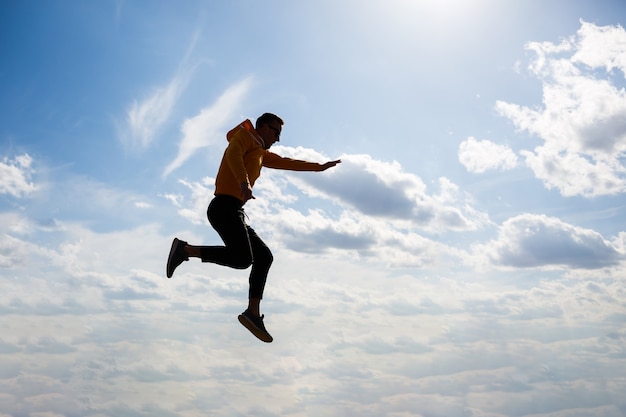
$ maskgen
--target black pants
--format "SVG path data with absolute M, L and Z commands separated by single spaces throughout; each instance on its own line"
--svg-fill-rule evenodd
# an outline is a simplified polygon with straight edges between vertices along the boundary
M 226 246 L 201 246 L 201 258 L 203 262 L 209 262 L 238 269 L 245 269 L 252 265 L 249 281 L 249 297 L 262 299 L 267 276 L 273 260 L 273 254 L 251 227 L 246 224 L 244 216 L 243 203 L 235 197 L 224 195 L 218 195 L 210 202 L 207 212 L 207 216 L 210 223 L 220 236 Z

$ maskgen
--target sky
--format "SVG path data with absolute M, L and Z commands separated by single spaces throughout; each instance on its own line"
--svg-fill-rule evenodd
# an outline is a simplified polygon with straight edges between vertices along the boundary
M 626 118 L 626 4 L 617 0 L 449 0 L 187 1 L 143 0 L 63 1 L 0 1 L 0 417 L 388 416 L 393 417 L 620 417 L 626 415 Z M 260 343 L 236 321 L 247 304 L 247 272 L 191 260 L 178 267 L 172 279 L 165 278 L 166 259 L 174 236 L 194 244 L 221 244 L 205 217 L 229 129 L 269 110 L 285 119 L 280 142 L 271 149 L 280 155 L 319 162 L 340 158 L 343 164 L 322 173 L 264 170 L 245 209 L 250 223 L 275 254 L 261 309 L 274 343 Z

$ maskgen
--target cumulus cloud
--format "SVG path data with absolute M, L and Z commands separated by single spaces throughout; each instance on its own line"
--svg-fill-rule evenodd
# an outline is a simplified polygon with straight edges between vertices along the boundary
M 0 194 L 8 194 L 14 197 L 21 197 L 36 191 L 36 185 L 30 180 L 34 171 L 32 167 L 33 161 L 32 157 L 28 154 L 24 154 L 11 159 L 5 157 L 0 160 Z
M 519 268 L 558 267 L 592 269 L 614 266 L 625 259 L 625 253 L 617 246 L 595 231 L 574 226 L 564 222 L 559 219 L 543 215 L 523 214 L 506 220 L 500 228 L 497 239 L 484 245 L 479 245 L 475 248 L 477 254 L 485 254 L 494 264 Z
M 599 27 L 593 24 L 581 21 L 581 27 L 578 33 L 579 37 L 577 51 L 573 57 L 573 61 L 587 65 L 593 68 L 600 68 L 604 67 L 607 71 L 611 71 L 616 67 L 626 76 L 626 56 L 624 43 L 626 38 L 624 30 L 620 25 Z M 598 45 L 604 45 L 600 49 Z
M 321 174 L 292 174 L 296 184 L 310 195 L 331 199 L 339 204 L 349 207 L 364 215 L 385 218 L 399 222 L 409 223 L 413 226 L 427 231 L 476 230 L 486 221 L 486 215 L 471 208 L 470 198 L 459 190 L 458 186 L 446 178 L 440 178 L 435 189 L 431 191 L 419 176 L 405 171 L 398 162 L 388 162 L 375 160 L 370 155 L 342 155 L 342 164 Z M 277 146 L 277 152 L 283 155 L 307 160 L 324 161 L 329 159 L 320 154 L 315 155 L 314 151 L 301 148 L 290 148 Z
M 556 188 L 564 196 L 579 195 L 589 197 L 622 193 L 626 190 L 626 169 L 623 163 L 626 152 L 626 92 L 616 84 L 613 68 L 620 69 L 622 80 L 626 70 L 626 31 L 620 26 L 599 27 L 591 23 L 581 22 L 581 27 L 577 34 L 557 44 L 546 42 L 530 42 L 526 48 L 537 55 L 529 67 L 530 72 L 543 82 L 543 108 L 533 108 L 500 101 L 496 102 L 496 109 L 502 115 L 508 118 L 519 128 L 539 137 L 544 143 L 531 151 L 521 151 L 526 163 L 548 188 Z
M 212 106 L 202 109 L 198 115 L 184 121 L 181 128 L 182 136 L 179 146 L 178 156 L 165 168 L 163 175 L 165 177 L 180 166 L 199 149 L 206 147 L 214 143 L 225 141 L 224 134 L 225 125 L 231 118 L 234 111 L 240 104 L 250 87 L 252 79 L 250 77 L 244 79 L 227 89 L 216 101 Z
M 497 144 L 487 140 L 478 140 L 471 137 L 460 144 L 458 154 L 460 163 L 470 172 L 479 173 L 494 169 L 506 170 L 511 169 L 517 166 L 517 157 L 513 151 L 507 146 Z

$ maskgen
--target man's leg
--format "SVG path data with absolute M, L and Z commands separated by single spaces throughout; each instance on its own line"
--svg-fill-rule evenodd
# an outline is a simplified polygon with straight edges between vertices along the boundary
M 254 259 L 249 279 L 249 300 L 247 310 L 240 314 L 238 318 L 242 325 L 243 325 L 258 338 L 263 341 L 269 343 L 273 341 L 272 337 L 267 331 L 263 322 L 264 316 L 260 314 L 260 304 L 263 294 L 268 272 L 273 260 L 273 257 L 270 250 L 254 231 L 251 227 L 247 228 L 250 243 Z
M 192 246 L 181 241 L 173 243 L 173 248 L 179 246 L 184 255 L 177 257 L 199 257 L 204 262 L 210 262 L 227 266 L 244 269 L 253 264 L 249 279 L 249 298 L 248 309 L 238 316 L 239 321 L 260 340 L 269 343 L 274 340 L 265 328 L 259 306 L 262 298 L 268 272 L 273 260 L 272 252 L 251 228 L 245 224 L 244 214 L 240 204 L 230 198 L 221 198 L 217 197 L 212 200 L 207 213 L 210 223 L 218 233 L 224 242 L 226 246 Z M 168 260 L 168 277 L 174 272 Z
M 269 270 L 273 261 L 273 256 L 270 250 L 260 237 L 256 233 L 252 228 L 248 226 L 247 231 L 253 256 L 253 260 L 251 272 L 249 278 L 249 297 L 248 310 L 253 314 L 258 317 L 260 316 L 260 302 L 263 297 L 264 290 Z
M 191 257 L 201 258 L 203 262 L 210 262 L 238 269 L 247 269 L 253 262 L 252 250 L 248 236 L 248 231 L 241 208 L 242 203 L 233 197 L 223 196 L 216 196 L 211 202 L 207 211 L 207 215 L 210 223 L 223 240 L 225 246 L 196 246 L 190 245 L 186 242 L 174 239 L 168 260 L 167 271 L 167 277 L 171 277 L 177 266 Z
M 207 211 L 207 216 L 212 226 L 220 236 L 224 243 L 224 246 L 202 246 L 190 249 L 195 256 L 199 248 L 200 256 L 203 262 L 209 262 L 240 269 L 246 269 L 253 263 L 253 254 L 248 234 L 248 227 L 245 223 L 244 214 L 241 208 L 241 202 L 231 197 L 223 196 L 218 196 L 212 200 Z

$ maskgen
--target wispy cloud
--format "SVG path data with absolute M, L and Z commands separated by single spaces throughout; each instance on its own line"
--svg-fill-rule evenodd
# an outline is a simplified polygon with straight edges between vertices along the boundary
M 122 139 L 129 148 L 142 150 L 146 149 L 153 142 L 162 126 L 168 121 L 175 106 L 181 95 L 187 87 L 197 65 L 189 65 L 190 60 L 201 33 L 198 29 L 193 35 L 180 64 L 179 69 L 172 79 L 165 85 L 155 87 L 151 93 L 141 100 L 134 100 L 127 111 L 125 124 L 122 134 Z M 123 6 L 123 2 L 117 4 L 119 15 Z
M 115 21 L 116 27 L 120 22 L 122 17 L 122 13 L 124 8 L 125 2 L 125 0 L 116 0 L 115 5 L 115 18 L 114 23 Z
M 155 138 L 158 131 L 169 118 L 174 107 L 180 95 L 187 85 L 192 72 L 183 72 L 175 76 L 169 83 L 164 86 L 155 88 L 154 92 L 148 97 L 141 101 L 134 101 L 127 112 L 126 121 L 126 131 L 122 133 L 122 137 L 126 144 L 130 148 L 143 150 L 149 146 Z
M 225 140 L 224 135 L 225 124 L 230 121 L 234 112 L 238 107 L 248 91 L 252 82 L 252 78 L 248 77 L 228 88 L 212 105 L 201 110 L 199 114 L 191 118 L 184 121 L 181 128 L 182 137 L 179 146 L 178 154 L 174 160 L 166 167 L 163 173 L 163 177 L 167 177 L 172 172 L 178 168 L 199 149 L 206 147 L 214 143 Z

